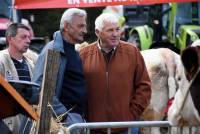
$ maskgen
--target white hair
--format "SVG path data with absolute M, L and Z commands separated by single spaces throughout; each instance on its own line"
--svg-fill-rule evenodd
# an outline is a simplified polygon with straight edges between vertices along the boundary
M 114 23 L 119 23 L 119 21 L 116 15 L 109 13 L 104 13 L 102 14 L 96 18 L 95 23 L 95 30 L 98 29 L 96 30 L 102 31 L 103 28 L 105 24 L 105 22 Z
M 75 8 L 72 8 L 68 9 L 64 12 L 60 21 L 60 30 L 62 31 L 64 28 L 64 23 L 66 22 L 71 23 L 73 17 L 77 15 L 80 16 L 87 16 L 87 15 L 86 11 L 81 9 Z
M 198 39 L 194 41 L 191 46 L 200 46 L 200 39 Z

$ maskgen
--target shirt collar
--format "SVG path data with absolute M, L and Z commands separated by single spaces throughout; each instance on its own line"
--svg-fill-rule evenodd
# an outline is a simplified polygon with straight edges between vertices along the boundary
M 103 50 L 100 45 L 100 40 L 98 38 L 97 45 L 98 49 L 106 53 L 108 53 L 112 51 L 112 50 L 115 51 L 116 47 L 113 48 L 108 51 Z

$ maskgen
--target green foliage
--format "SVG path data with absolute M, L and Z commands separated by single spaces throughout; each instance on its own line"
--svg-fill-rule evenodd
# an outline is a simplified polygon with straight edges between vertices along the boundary
M 26 18 L 30 20 L 30 16 L 33 15 L 34 15 L 34 22 L 31 22 L 31 24 L 33 28 L 34 32 L 36 36 L 41 37 L 47 36 L 51 38 L 52 38 L 53 33 L 59 29 L 59 23 L 61 16 L 64 11 L 64 9 L 55 9 L 47 10 L 43 9 L 45 10 L 23 10 L 23 17 L 25 16 Z

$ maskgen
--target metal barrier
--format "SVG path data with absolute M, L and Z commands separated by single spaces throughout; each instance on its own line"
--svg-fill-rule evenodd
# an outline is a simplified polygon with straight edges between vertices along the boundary
M 128 134 L 131 134 L 131 128 L 136 127 L 170 127 L 169 121 L 134 121 L 132 122 L 101 122 L 85 123 L 77 123 L 72 125 L 68 127 L 68 129 L 70 132 L 77 129 L 85 129 L 87 130 L 87 134 L 90 134 L 90 129 L 97 129 L 101 128 L 102 130 L 102 128 L 107 129 L 107 134 L 111 134 L 111 128 L 128 128 Z

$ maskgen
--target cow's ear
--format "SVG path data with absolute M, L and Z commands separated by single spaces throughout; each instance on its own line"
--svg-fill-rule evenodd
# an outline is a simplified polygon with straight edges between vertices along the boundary
M 190 81 L 191 79 L 197 71 L 199 64 L 198 49 L 197 47 L 190 47 L 186 48 L 186 49 L 182 51 L 181 58 L 183 64 L 186 71 L 186 76 L 188 76 L 187 79 L 188 77 Z

